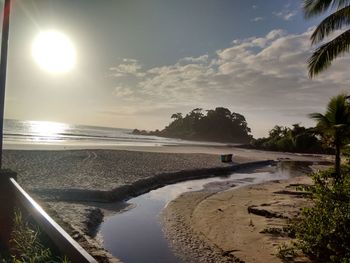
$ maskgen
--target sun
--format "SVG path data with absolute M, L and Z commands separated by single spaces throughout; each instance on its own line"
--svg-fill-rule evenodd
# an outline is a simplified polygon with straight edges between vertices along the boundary
M 58 31 L 51 30 L 49 31 L 43 31 L 38 34 L 35 38 L 32 45 L 32 55 L 35 61 L 42 69 L 51 73 L 65 73 L 71 71 L 75 67 L 76 61 L 76 53 L 75 48 L 71 40 L 64 34 Z

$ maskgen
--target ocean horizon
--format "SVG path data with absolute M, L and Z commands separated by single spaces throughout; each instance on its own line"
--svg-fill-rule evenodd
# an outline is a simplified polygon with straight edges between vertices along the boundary
M 102 148 L 120 146 L 155 146 L 197 145 L 214 145 L 221 146 L 226 144 L 221 143 L 209 142 L 190 141 L 172 138 L 168 138 L 149 135 L 136 135 L 132 134 L 133 129 L 105 127 L 97 126 L 70 124 L 57 122 L 24 120 L 4 119 L 4 148 L 7 149 L 69 149 L 73 148 L 75 149 L 91 147 L 96 148 Z

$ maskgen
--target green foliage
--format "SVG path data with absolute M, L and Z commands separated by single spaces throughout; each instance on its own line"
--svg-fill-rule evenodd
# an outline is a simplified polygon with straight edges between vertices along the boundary
M 251 131 L 244 116 L 240 114 L 232 112 L 225 108 L 219 107 L 214 110 L 207 110 L 205 115 L 201 108 L 197 108 L 188 113 L 184 118 L 181 113 L 175 113 L 170 117 L 174 120 L 161 131 L 147 133 L 147 134 L 192 140 L 198 140 L 224 142 L 245 143 L 250 141 L 253 137 L 249 134 Z M 143 131 L 134 130 L 133 134 L 144 134 Z
M 315 113 L 310 115 L 313 119 L 317 120 L 317 125 L 315 130 L 321 135 L 323 141 L 335 148 L 335 167 L 326 171 L 313 174 L 314 185 L 302 189 L 310 192 L 312 196 L 313 206 L 302 210 L 301 216 L 292 226 L 293 231 L 298 241 L 290 248 L 301 252 L 318 262 L 350 262 L 350 166 L 340 166 L 341 162 L 341 150 L 349 143 L 350 127 L 350 108 L 347 95 L 342 94 L 332 98 L 328 104 L 326 114 Z M 283 248 L 280 256 L 283 256 L 288 249 Z
M 336 144 L 343 146 L 349 142 L 348 138 L 350 134 L 350 107 L 347 94 L 341 94 L 331 98 L 331 99 L 327 105 L 327 109 L 325 114 L 315 113 L 310 114 L 311 118 L 317 121 L 316 131 L 321 135 L 323 140 L 328 143 L 332 146 L 336 146 Z
M 329 170 L 313 174 L 314 186 L 303 189 L 311 192 L 314 205 L 310 208 L 303 209 L 301 216 L 292 226 L 298 241 L 295 247 L 318 262 L 350 262 L 350 195 L 350 166 L 342 167 L 341 173 L 342 175 L 341 180 L 334 180 L 334 169 Z
M 280 244 L 277 249 L 278 251 L 277 256 L 287 262 L 292 260 L 297 254 L 297 249 L 294 247 L 284 243 Z
M 349 140 L 350 134 L 350 104 L 348 100 L 348 96 L 345 94 L 341 94 L 331 98 L 327 106 L 326 114 L 314 113 L 309 116 L 317 121 L 316 130 L 322 137 L 323 141 L 325 141 L 329 146 L 334 147 L 335 153 L 335 171 L 338 178 L 340 175 L 341 153 L 341 149 L 350 142 Z
M 25 220 L 20 212 L 16 212 L 14 221 L 14 229 L 12 233 L 11 245 L 11 249 L 6 253 L 0 253 L 0 257 L 1 263 L 57 263 L 66 263 L 70 262 L 65 258 L 56 257 L 51 250 L 43 244 L 42 236 L 38 227 L 33 226 L 29 221 Z
M 346 0 L 304 0 L 304 12 L 306 17 L 312 17 L 320 15 L 330 10 L 335 9 L 335 11 L 323 20 L 314 31 L 311 37 L 312 44 L 317 44 L 322 42 L 327 37 L 338 30 L 342 30 L 350 24 L 350 2 Z M 327 69 L 335 59 L 344 53 L 349 52 L 350 48 L 350 31 L 348 29 L 333 39 L 317 48 L 308 61 L 309 75 L 312 77 Z
M 261 149 L 279 151 L 291 152 L 314 153 L 326 153 L 330 151 L 323 145 L 321 141 L 317 136 L 312 128 L 306 129 L 308 128 L 303 127 L 298 124 L 294 124 L 292 128 L 285 127 L 279 126 L 275 126 L 269 133 L 269 137 L 257 139 L 252 141 L 252 146 Z

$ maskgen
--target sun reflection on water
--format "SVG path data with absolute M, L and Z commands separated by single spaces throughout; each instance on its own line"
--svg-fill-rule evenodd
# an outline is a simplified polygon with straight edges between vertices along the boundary
M 30 128 L 31 132 L 37 135 L 43 136 L 46 137 L 56 137 L 61 134 L 66 130 L 67 130 L 68 126 L 67 124 L 53 122 L 39 121 L 31 121 L 30 126 Z

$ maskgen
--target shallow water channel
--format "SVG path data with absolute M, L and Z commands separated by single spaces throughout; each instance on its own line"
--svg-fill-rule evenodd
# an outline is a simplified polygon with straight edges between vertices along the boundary
M 247 169 L 224 177 L 213 177 L 205 179 L 191 180 L 165 186 L 128 200 L 128 203 L 133 204 L 134 208 L 124 212 L 111 216 L 105 218 L 100 228 L 99 233 L 103 238 L 104 246 L 111 254 L 120 259 L 126 263 L 143 262 L 158 263 L 156 262 L 179 263 L 184 262 L 174 255 L 162 231 L 162 226 L 160 220 L 160 215 L 163 208 L 172 200 L 184 192 L 196 191 L 200 190 L 207 191 L 215 191 L 235 188 L 275 180 L 281 180 L 290 178 L 291 176 L 300 175 L 301 172 L 299 168 L 306 168 L 309 166 L 304 163 L 298 164 L 290 162 L 283 162 L 273 166 L 264 167 L 266 171 L 252 170 Z

